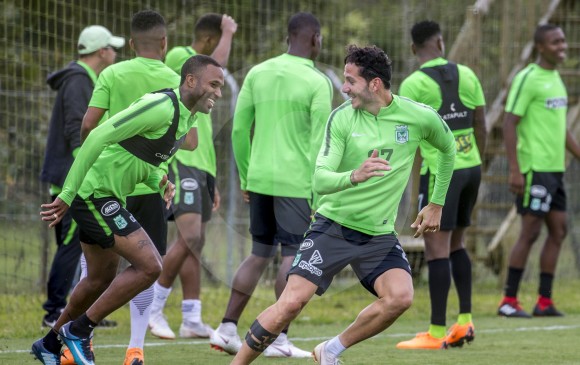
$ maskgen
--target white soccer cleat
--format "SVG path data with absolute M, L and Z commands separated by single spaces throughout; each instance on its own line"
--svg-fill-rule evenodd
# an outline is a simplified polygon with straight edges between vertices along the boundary
M 183 338 L 209 338 L 214 331 L 210 326 L 202 322 L 197 322 L 183 321 L 180 327 L 179 332 L 179 336 Z
M 335 355 L 329 354 L 325 351 L 325 347 L 328 341 L 323 342 L 317 345 L 312 353 L 315 362 L 321 365 L 340 365 L 340 360 Z
M 223 351 L 231 355 L 234 355 L 238 353 L 242 346 L 241 340 L 237 333 L 237 326 L 233 323 L 221 323 L 218 327 L 210 336 L 210 344 L 211 348 L 219 351 Z
M 275 341 L 268 347 L 264 351 L 264 356 L 269 357 L 294 358 L 312 358 L 312 353 L 307 351 L 302 350 L 291 343 L 285 333 L 281 333 Z
M 156 312 L 150 312 L 149 325 L 151 334 L 162 339 L 171 339 L 171 340 L 176 338 L 175 334 L 170 328 L 166 318 L 162 311 Z

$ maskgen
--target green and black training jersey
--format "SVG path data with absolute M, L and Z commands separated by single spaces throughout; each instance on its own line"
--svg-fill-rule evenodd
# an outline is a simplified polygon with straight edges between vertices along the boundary
M 234 116 L 232 139 L 234 153 L 240 177 L 241 189 L 267 195 L 300 198 L 312 198 L 311 182 L 315 159 L 321 144 L 325 123 L 331 111 L 332 86 L 328 78 L 316 69 L 312 60 L 283 53 L 252 68 L 245 79 L 239 95 Z M 252 139 L 250 133 L 254 126 Z
M 456 150 L 454 137 L 447 125 L 432 108 L 395 94 L 390 105 L 381 109 L 376 117 L 367 111 L 353 109 L 349 100 L 333 111 L 326 126 L 324 140 L 318 156 L 314 178 L 314 190 L 321 195 L 319 213 L 346 227 L 371 235 L 376 235 L 395 232 L 394 226 L 401 197 L 407 185 L 416 151 L 420 143 L 427 141 L 437 149 L 437 162 L 438 172 L 431 202 L 443 205 L 453 170 L 453 166 Z M 371 178 L 365 182 L 353 186 L 350 180 L 351 172 L 359 167 L 371 154 L 374 149 L 379 150 L 379 156 L 389 161 L 392 170 L 385 172 L 385 176 Z
M 521 117 L 520 121 L 517 125 L 517 155 L 520 171 L 525 174 L 531 170 L 539 172 L 561 172 L 565 171 L 567 92 L 564 84 L 557 70 L 547 70 L 532 62 L 515 76 L 509 92 L 505 111 Z

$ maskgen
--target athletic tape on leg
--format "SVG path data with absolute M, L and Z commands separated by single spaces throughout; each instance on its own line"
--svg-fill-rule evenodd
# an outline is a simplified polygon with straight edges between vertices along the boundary
M 249 347 L 253 350 L 258 352 L 262 352 L 271 344 L 275 341 L 278 335 L 270 332 L 263 328 L 259 322 L 256 319 L 250 328 L 250 329 L 246 335 L 245 340 Z

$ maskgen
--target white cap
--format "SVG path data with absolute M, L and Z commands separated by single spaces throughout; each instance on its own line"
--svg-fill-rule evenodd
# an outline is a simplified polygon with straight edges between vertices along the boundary
M 84 28 L 79 37 L 77 49 L 79 54 L 83 55 L 92 53 L 102 48 L 109 46 L 116 48 L 122 48 L 125 44 L 125 38 L 121 37 L 113 36 L 107 28 L 99 25 L 94 25 Z

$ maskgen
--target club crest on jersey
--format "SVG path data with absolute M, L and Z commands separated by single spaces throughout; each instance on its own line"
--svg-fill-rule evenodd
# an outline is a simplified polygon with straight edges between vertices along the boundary
M 408 126 L 404 125 L 397 125 L 399 126 L 395 126 L 395 139 L 396 143 L 403 144 L 408 142 L 409 140 L 409 135 Z
M 117 216 L 113 218 L 114 222 L 119 229 L 124 229 L 128 224 L 124 217 L 120 215 Z
M 184 204 L 189 205 L 193 205 L 194 201 L 194 196 L 193 192 L 186 192 L 184 195 Z

